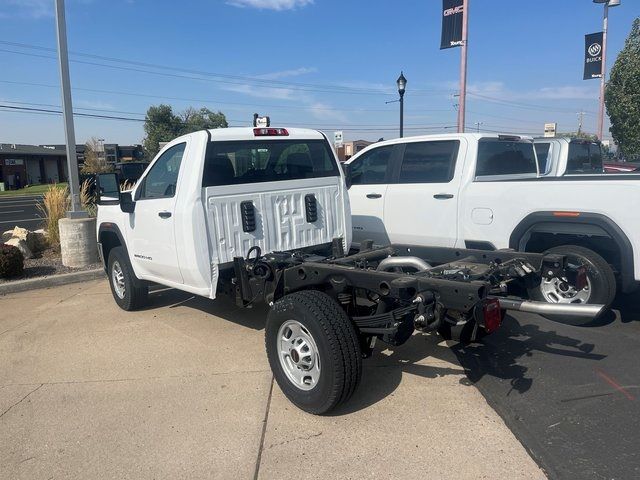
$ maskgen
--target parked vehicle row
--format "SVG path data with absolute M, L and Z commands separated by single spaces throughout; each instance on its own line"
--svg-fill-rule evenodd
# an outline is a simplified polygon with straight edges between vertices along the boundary
M 566 304 L 602 303 L 608 305 L 612 302 L 618 288 L 625 292 L 635 289 L 640 277 L 640 225 L 632 205 L 640 205 L 640 175 L 574 175 L 577 171 L 596 170 L 602 159 L 592 143 L 575 143 L 559 140 L 550 143 L 548 161 L 544 169 L 554 174 L 540 176 L 534 145 L 532 138 L 474 133 L 421 136 L 380 142 L 367 147 L 346 163 L 350 191 L 354 244 L 370 239 L 380 245 L 397 243 L 492 250 L 510 248 L 516 251 L 558 253 L 566 256 L 571 264 L 579 265 L 586 269 L 587 281 L 577 283 L 566 277 L 548 278 L 530 291 L 531 298 Z M 582 152 L 569 155 L 553 155 L 573 147 Z
M 100 174 L 97 181 L 101 196 L 97 220 L 99 247 L 115 301 L 125 311 L 140 308 L 146 301 L 150 281 L 210 298 L 228 294 L 246 308 L 261 300 L 272 306 L 265 325 L 266 352 L 274 376 L 285 395 L 302 409 L 314 413 L 325 413 L 352 396 L 362 374 L 362 359 L 370 356 L 377 339 L 397 347 L 407 341 L 415 330 L 451 336 L 457 331 L 463 340 L 475 339 L 499 329 L 504 309 L 593 318 L 601 313 L 603 305 L 552 304 L 528 301 L 508 293 L 540 285 L 541 279 L 567 278 L 576 285 L 588 280 L 583 266 L 570 263 L 564 255 L 469 249 L 448 245 L 447 233 L 429 235 L 435 240 L 429 247 L 420 242 L 420 228 L 399 235 L 397 243 L 378 248 L 361 238 L 359 253 L 348 254 L 352 230 L 347 183 L 327 138 L 317 130 L 269 128 L 231 128 L 196 132 L 177 138 L 162 149 L 131 190 L 121 192 L 116 174 Z M 445 218 L 429 218 L 440 213 L 440 206 L 456 205 L 465 161 L 453 162 L 459 155 L 481 153 L 483 176 L 490 178 L 516 156 L 522 167 L 537 173 L 532 144 L 520 140 L 463 136 L 438 140 L 432 164 L 416 153 L 409 164 L 409 179 L 435 175 L 440 183 L 432 196 L 433 205 L 421 204 L 420 185 L 408 183 L 411 193 L 396 200 L 396 214 L 431 227 L 436 220 L 446 226 Z M 454 181 L 458 190 L 442 190 L 442 185 Z M 378 175 L 377 160 L 373 173 L 363 168 L 362 175 Z M 397 143 L 390 152 L 395 160 L 400 153 Z M 475 194 L 482 203 L 489 189 Z M 402 165 L 391 162 L 392 171 L 397 166 L 402 179 Z M 518 178 L 529 178 L 530 172 L 513 174 Z M 443 214 L 457 216 L 457 206 Z M 478 212 L 481 226 L 488 212 Z M 373 200 L 386 199 L 386 192 Z

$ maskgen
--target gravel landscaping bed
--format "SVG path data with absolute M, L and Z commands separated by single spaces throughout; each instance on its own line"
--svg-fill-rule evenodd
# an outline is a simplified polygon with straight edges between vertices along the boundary
M 25 259 L 24 264 L 24 271 L 22 275 L 8 279 L 0 278 L 0 284 L 18 280 L 28 279 L 82 271 L 86 271 L 101 268 L 101 264 L 99 262 L 79 268 L 72 268 L 62 265 L 61 254 L 54 249 L 50 248 L 43 251 L 38 258 L 29 259 Z

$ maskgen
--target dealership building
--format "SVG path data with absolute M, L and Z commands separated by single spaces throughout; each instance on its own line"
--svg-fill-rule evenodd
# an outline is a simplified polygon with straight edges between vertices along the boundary
M 32 145 L 10 144 L 0 143 L 0 181 L 8 189 L 19 188 L 27 185 L 65 182 L 67 178 L 66 167 L 66 152 L 52 148 Z

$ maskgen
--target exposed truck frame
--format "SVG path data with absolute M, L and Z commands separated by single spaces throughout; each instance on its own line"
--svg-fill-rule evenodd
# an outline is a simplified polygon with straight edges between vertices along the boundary
M 259 128 L 195 132 L 172 141 L 161 151 L 132 191 L 121 191 L 115 174 L 99 174 L 97 186 L 100 196 L 97 225 L 99 246 L 115 302 L 126 311 L 144 306 L 152 282 L 214 299 L 223 294 L 233 297 L 242 308 L 264 301 L 271 307 L 265 323 L 266 352 L 274 376 L 286 396 L 299 407 L 314 414 L 324 414 L 351 397 L 362 375 L 362 359 L 370 356 L 377 340 L 396 346 L 405 343 L 415 331 L 435 332 L 470 342 L 498 329 L 505 309 L 594 318 L 602 311 L 603 305 L 552 304 L 522 300 L 517 293 L 540 283 L 542 278 L 566 277 L 575 285 L 585 281 L 586 271 L 560 255 L 401 245 L 373 248 L 373 241 L 361 240 L 359 253 L 347 254 L 352 229 L 345 180 L 326 137 L 318 132 L 303 129 Z

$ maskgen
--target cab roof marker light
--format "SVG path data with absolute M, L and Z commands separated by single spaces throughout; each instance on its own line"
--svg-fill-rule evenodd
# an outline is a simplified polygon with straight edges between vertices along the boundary
M 557 212 L 553 212 L 553 216 L 558 217 L 578 217 L 580 216 L 580 212 L 560 211 L 555 211 Z
M 253 128 L 254 136 L 287 136 L 289 135 L 288 131 L 284 128 Z

